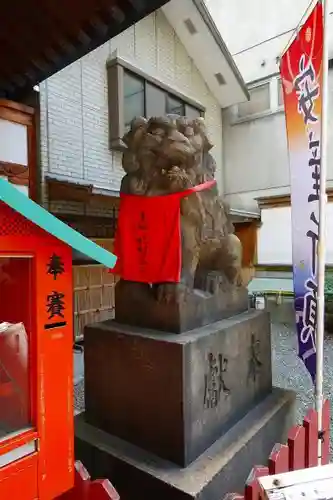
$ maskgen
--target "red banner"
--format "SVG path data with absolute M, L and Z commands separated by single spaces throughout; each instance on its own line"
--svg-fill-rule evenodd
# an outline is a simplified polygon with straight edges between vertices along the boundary
M 322 3 L 318 2 L 284 55 L 281 61 L 281 76 L 283 85 L 290 167 L 293 260 L 295 305 L 299 353 L 314 382 L 316 371 L 316 342 L 315 338 L 317 321 L 317 247 L 319 235 L 319 198 L 321 163 L 322 80 L 323 56 L 323 10 Z

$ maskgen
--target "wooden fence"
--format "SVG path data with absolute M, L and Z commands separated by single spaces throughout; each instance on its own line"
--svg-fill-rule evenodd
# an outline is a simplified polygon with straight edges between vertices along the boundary
M 74 320 L 74 334 L 76 342 L 83 340 L 83 333 L 85 325 L 114 318 L 114 289 L 117 278 L 102 265 L 90 264 L 86 265 L 73 266 Z
M 302 425 L 296 425 L 289 431 L 287 445 L 276 444 L 269 457 L 267 466 L 257 466 L 253 468 L 246 482 L 243 494 L 235 493 L 230 493 L 224 497 L 224 500 L 262 500 L 259 487 L 258 478 L 264 476 L 278 474 L 301 469 L 317 466 L 318 426 L 317 412 L 311 409 L 305 418 Z M 323 442 L 322 465 L 329 464 L 330 446 L 330 408 L 329 401 L 325 400 L 323 410 Z
M 75 465 L 75 485 L 71 490 L 57 498 L 57 500 L 119 500 L 119 495 L 108 480 L 96 480 L 92 481 L 89 474 L 81 462 L 77 461 Z
M 312 409 L 308 413 L 303 422 L 303 425 L 297 425 L 291 428 L 288 435 L 288 440 L 286 445 L 276 444 L 269 457 L 267 466 L 257 466 L 253 468 L 246 482 L 243 494 L 235 493 L 229 493 L 222 500 L 263 500 L 258 481 L 259 477 L 278 474 L 301 469 L 313 467 L 317 466 L 318 424 L 317 412 Z M 61 500 L 119 500 L 119 495 L 108 480 L 101 480 L 91 481 L 89 474 L 80 462 L 76 462 L 75 487 L 67 493 L 58 498 Z M 323 443 L 322 464 L 325 465 L 329 463 L 330 448 L 330 408 L 329 401 L 325 400 L 323 410 Z

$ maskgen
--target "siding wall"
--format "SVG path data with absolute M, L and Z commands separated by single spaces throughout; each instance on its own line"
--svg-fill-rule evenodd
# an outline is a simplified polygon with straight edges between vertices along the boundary
M 43 178 L 46 174 L 61 176 L 71 181 L 84 181 L 104 190 L 112 192 L 118 191 L 123 173 L 121 166 L 121 154 L 108 149 L 108 122 L 106 60 L 117 50 L 118 54 L 134 65 L 202 104 L 206 109 L 206 121 L 211 138 L 215 145 L 213 152 L 218 164 L 217 181 L 222 189 L 222 124 L 221 109 L 209 90 L 203 79 L 163 14 L 157 11 L 83 58 L 47 80 L 40 85 L 41 113 L 41 160 Z M 79 203 L 66 203 L 66 213 L 81 213 L 83 208 Z M 53 203 L 49 208 L 55 212 L 63 210 L 63 204 Z M 102 215 L 103 209 L 89 209 L 89 214 Z M 43 203 L 47 204 L 47 192 L 43 188 Z

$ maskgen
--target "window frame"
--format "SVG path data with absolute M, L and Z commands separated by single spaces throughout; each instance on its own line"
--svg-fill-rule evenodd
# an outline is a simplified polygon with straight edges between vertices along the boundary
M 283 86 L 281 77 L 277 77 L 277 106 L 278 110 L 284 110 L 284 101 L 283 101 L 284 97 L 283 92 Z M 280 90 L 280 86 L 281 84 L 282 96 L 282 101 L 280 104 L 279 102 Z
M 177 100 L 179 104 L 183 109 L 184 113 L 182 116 L 185 116 L 186 112 L 186 103 L 182 100 L 170 93 L 165 93 L 165 103 L 166 113 L 169 114 L 177 114 L 172 111 L 168 110 L 168 107 L 171 99 Z
M 40 435 L 38 423 L 37 419 L 38 405 L 36 398 L 36 378 L 35 367 L 37 362 L 35 348 L 36 337 L 32 334 L 35 329 L 35 320 L 33 316 L 33 298 L 29 306 L 29 318 L 28 322 L 24 321 L 23 323 L 27 329 L 28 339 L 28 369 L 27 378 L 28 382 L 29 416 L 29 422 L 27 422 L 20 428 L 12 430 L 0 438 L 0 469 L 11 465 L 16 461 L 32 455 L 38 451 Z M 35 278 L 36 256 L 30 252 L 19 252 L 4 252 L 0 254 L 0 259 L 23 259 L 29 262 L 28 280 L 30 284 L 29 289 L 35 290 Z M 14 325 L 20 321 L 13 320 L 9 322 Z
M 248 84 L 248 90 L 250 91 L 255 88 L 261 87 L 268 84 L 269 86 L 269 98 L 270 106 L 267 110 L 251 114 L 241 117 L 240 118 L 238 114 L 239 104 L 233 105 L 232 116 L 233 116 L 231 125 L 235 125 L 251 121 L 284 112 L 284 107 L 283 103 L 279 105 L 279 85 L 281 78 L 279 74 L 274 74 L 267 78 L 256 81 Z
M 125 146 L 122 140 L 126 130 L 125 123 L 125 112 L 124 79 L 125 72 L 131 73 L 135 77 L 144 81 L 145 88 L 144 93 L 144 105 L 146 114 L 147 105 L 146 94 L 147 94 L 146 87 L 147 83 L 164 92 L 165 96 L 165 103 L 167 103 L 167 96 L 174 97 L 182 102 L 186 111 L 186 107 L 189 106 L 199 112 L 200 116 L 204 116 L 206 109 L 202 104 L 175 89 L 131 64 L 118 56 L 116 56 L 107 61 L 106 67 L 107 73 L 108 107 L 109 139 L 109 149 L 123 152 Z
M 245 103 L 241 103 L 237 105 L 237 119 L 239 120 L 243 120 L 254 116 L 261 115 L 262 115 L 270 111 L 271 107 L 271 88 L 270 81 L 262 81 L 248 87 L 248 90 L 251 95 L 251 90 L 254 90 L 266 87 L 268 88 L 269 95 L 268 96 L 269 107 L 265 110 L 264 110 L 246 115 L 242 116 L 239 115 L 240 107 L 241 105 L 246 103 L 246 102 L 250 102 L 250 100 L 245 102 Z
M 147 95 L 146 86 L 146 81 L 138 75 L 133 72 L 128 70 L 124 70 L 123 73 L 123 81 L 125 78 L 126 74 L 134 79 L 139 80 L 140 82 L 143 86 L 143 101 L 144 115 L 146 112 L 146 107 L 147 109 L 146 102 L 146 93 Z M 125 132 L 127 130 L 126 129 L 129 125 L 129 123 L 126 123 L 125 118 L 125 103 L 127 98 L 137 94 L 133 94 L 130 96 L 125 96 L 125 92 L 124 94 L 124 105 L 123 109 L 124 115 L 123 114 L 124 128 Z M 141 90 L 140 93 L 141 95 Z

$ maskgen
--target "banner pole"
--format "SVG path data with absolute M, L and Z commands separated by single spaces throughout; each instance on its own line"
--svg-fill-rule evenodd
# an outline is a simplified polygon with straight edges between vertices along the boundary
M 327 202 L 326 187 L 327 155 L 327 147 L 328 143 L 327 138 L 328 104 L 328 18 L 328 0 L 320 0 L 323 6 L 323 49 L 322 72 L 322 105 L 321 128 L 321 155 L 320 178 L 319 211 L 318 263 L 318 284 L 317 307 L 316 357 L 315 405 L 318 416 L 318 465 L 322 465 L 323 414 L 323 363 L 324 329 L 325 299 L 324 293 L 325 283 L 326 223 L 326 206 Z

